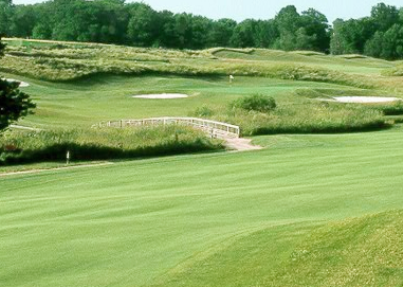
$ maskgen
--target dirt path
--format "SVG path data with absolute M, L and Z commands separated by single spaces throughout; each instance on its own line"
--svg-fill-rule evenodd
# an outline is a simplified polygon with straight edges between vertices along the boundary
M 62 167 L 38 169 L 26 170 L 22 171 L 8 172 L 0 173 L 0 178 L 3 177 L 17 175 L 33 174 L 48 171 L 54 171 L 65 170 L 82 168 L 89 167 L 93 167 L 111 165 L 114 163 L 110 162 L 103 162 L 101 163 L 85 164 L 79 165 L 75 165 Z
M 36 131 L 41 131 L 40 129 L 36 128 L 29 127 L 18 125 L 10 125 L 9 127 L 11 128 L 23 130 Z
M 226 144 L 226 146 L 237 151 L 259 150 L 263 148 L 260 146 L 252 145 L 252 141 L 251 139 L 241 138 L 227 138 L 226 140 L 225 138 Z

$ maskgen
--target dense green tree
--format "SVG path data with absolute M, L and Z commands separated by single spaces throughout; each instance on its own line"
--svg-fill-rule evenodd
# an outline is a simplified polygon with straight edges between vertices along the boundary
M 37 17 L 35 13 L 33 5 L 16 5 L 13 11 L 12 23 L 10 23 L 10 31 L 13 36 L 20 37 L 28 37 L 32 36 L 33 30 L 37 21 Z
M 177 43 L 176 47 L 180 49 L 184 49 L 185 48 L 189 45 L 191 37 L 191 15 L 186 13 L 181 13 L 183 14 L 178 14 L 174 16 L 174 27 L 176 34 L 177 39 Z
M 328 21 L 325 15 L 314 9 L 312 7 L 306 11 L 303 11 L 300 21 L 300 25 L 305 31 L 305 37 L 310 43 L 305 47 L 310 47 L 309 49 L 320 51 L 326 51 L 329 49 L 330 41 L 329 26 Z M 300 32 L 296 35 L 301 37 L 301 30 L 297 30 Z
M 1 42 L 2 35 L 0 33 L 0 58 L 4 56 L 4 52 L 6 45 Z
M 85 33 L 89 33 L 88 32 L 89 23 L 85 23 L 89 20 L 87 13 L 87 10 L 85 6 L 85 2 L 81 0 L 54 0 L 54 22 L 54 26 L 52 32 L 52 38 L 56 40 L 73 41 L 78 40 L 78 30 L 85 28 Z M 84 40 L 85 36 L 80 36 L 81 40 Z
M 371 56 L 391 59 L 395 59 L 401 57 L 399 51 L 400 39 L 401 39 L 399 25 L 403 24 L 400 20 L 399 11 L 395 6 L 387 6 L 383 2 L 373 7 L 370 17 L 365 17 L 357 20 L 353 19 L 347 21 L 337 20 L 334 22 L 332 39 L 331 40 L 331 53 L 336 54 L 363 53 Z
M 129 18 L 129 9 L 125 5 L 125 0 L 96 0 L 94 3 L 97 8 L 92 15 L 94 15 L 91 23 L 93 30 L 93 36 L 91 41 L 97 42 L 110 43 L 122 44 L 127 42 L 127 30 Z
M 292 5 L 289 5 L 280 10 L 280 12 L 276 15 L 275 20 L 279 33 L 279 37 L 276 42 L 274 46 L 276 48 L 288 51 L 296 49 L 296 33 L 299 28 L 301 15 L 297 11 L 296 7 Z
M 12 123 L 31 112 L 36 106 L 32 102 L 29 96 L 18 89 L 20 83 L 14 82 L 10 82 L 0 76 L 0 132 L 8 127 Z M 5 46 L 1 42 L 1 35 L 0 38 L 0 56 L 4 56 L 4 50 Z
M 255 26 L 254 43 L 256 47 L 267 48 L 271 48 L 274 44 L 276 39 L 278 38 L 279 34 L 277 27 L 274 20 L 268 20 L 266 21 L 258 20 Z
M 382 50 L 381 57 L 386 59 L 393 60 L 398 59 L 403 57 L 403 25 L 398 24 L 394 24 L 391 28 L 386 31 L 383 38 Z
M 195 16 L 191 18 L 191 28 L 190 26 L 191 33 L 191 37 L 190 42 L 187 46 L 192 49 L 202 49 L 209 46 L 210 38 L 210 33 L 213 24 L 211 20 L 204 17 L 199 16 Z
M 158 30 L 157 13 L 149 6 L 145 4 L 141 3 L 134 3 L 129 6 L 129 14 L 130 19 L 128 23 L 127 31 L 127 35 L 129 42 L 134 45 L 143 47 L 152 46 L 156 42 Z
M 14 15 L 13 14 L 14 11 L 12 3 L 10 0 L 0 0 L 0 34 L 3 34 L 8 36 L 12 36 L 11 23 L 12 25 Z
M 333 23 L 333 27 L 331 36 L 330 49 L 331 53 L 335 55 L 338 55 L 343 54 L 346 44 L 346 40 L 342 32 L 342 29 L 344 24 L 344 20 L 340 19 L 336 19 Z
M 295 34 L 299 27 L 300 20 L 300 16 L 295 6 L 291 5 L 290 5 L 281 9 L 279 13 L 276 15 L 275 20 L 277 24 L 280 34 Z
M 344 54 L 363 53 L 366 42 L 371 38 L 376 31 L 374 28 L 373 20 L 369 18 L 363 18 L 359 20 L 351 19 L 347 21 L 339 20 L 339 19 L 334 22 L 334 26 L 332 38 L 331 49 L 332 54 Z
M 165 10 L 161 12 L 160 12 L 158 16 L 159 21 L 161 26 L 161 30 L 158 36 L 158 40 L 159 44 L 161 47 L 165 47 L 176 48 L 178 44 L 179 39 L 177 38 L 179 37 L 177 32 L 176 31 L 174 14 L 169 11 Z
M 374 21 L 376 23 L 377 29 L 378 31 L 385 32 L 391 27 L 399 21 L 399 10 L 394 6 L 390 6 L 383 3 L 379 3 L 379 4 L 373 7 L 371 13 L 371 17 Z
M 231 44 L 236 47 L 244 48 L 249 47 L 254 47 L 255 45 L 255 30 L 257 22 L 257 21 L 250 19 L 248 19 L 240 23 L 235 27 L 233 35 L 231 39 Z
M 383 49 L 384 39 L 384 33 L 377 31 L 371 39 L 366 42 L 364 52 L 366 55 L 374 57 L 381 57 Z
M 210 36 L 209 41 L 209 46 L 227 47 L 231 46 L 231 39 L 233 35 L 234 31 L 234 30 L 237 25 L 236 21 L 229 19 L 221 19 L 212 23 L 211 31 L 209 33 Z
M 300 50 L 315 50 L 314 43 L 315 45 L 316 40 L 316 36 L 315 34 L 311 36 L 309 35 L 308 34 L 306 28 L 302 27 L 296 31 L 295 44 L 295 49 Z
M 46 3 L 41 3 L 33 5 L 33 11 L 36 16 L 36 22 L 32 32 L 32 37 L 36 39 L 52 39 L 52 35 L 54 24 L 54 16 L 53 12 L 54 8 L 54 2 L 44 2 Z

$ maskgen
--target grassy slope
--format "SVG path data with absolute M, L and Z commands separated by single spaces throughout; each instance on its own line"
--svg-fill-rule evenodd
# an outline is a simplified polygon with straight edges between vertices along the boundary
M 272 266 L 285 266 L 287 260 L 316 225 L 349 217 L 402 208 L 402 134 L 401 127 L 387 131 L 362 134 L 307 136 L 278 136 L 257 138 L 256 142 L 269 146 L 267 150 L 237 154 L 185 156 L 115 164 L 111 166 L 44 172 L 40 174 L 0 178 L 0 215 L 2 222 L 0 229 L 0 286 L 148 286 L 156 284 L 182 286 L 270 286 Z M 244 254 L 235 250 L 245 242 Z M 398 271 L 393 276 L 397 281 L 401 277 Z M 324 243 L 318 238 L 318 246 Z M 380 284 L 368 286 L 390 286 Z
M 340 56 L 320 55 L 312 55 L 308 56 L 294 52 L 287 52 L 272 50 L 258 49 L 249 54 L 239 53 L 232 51 L 221 51 L 214 54 L 219 57 L 236 59 L 258 61 L 276 62 L 283 63 L 291 62 L 300 64 L 304 64 L 312 66 L 322 66 L 326 65 L 326 68 L 345 72 L 378 73 L 384 69 L 391 68 L 397 65 L 393 62 L 368 57 L 361 59 L 346 59 Z
M 265 76 L 272 78 L 291 79 L 301 79 L 307 81 L 313 81 L 340 83 L 351 85 L 357 87 L 372 87 L 402 90 L 401 82 L 398 77 L 382 77 L 383 71 L 396 68 L 399 62 L 390 62 L 371 58 L 339 57 L 320 55 L 308 55 L 304 52 L 287 52 L 259 49 L 255 50 L 227 49 L 214 49 L 198 51 L 180 51 L 160 49 L 145 49 L 110 45 L 90 44 L 58 43 L 57 49 L 51 47 L 49 42 L 44 43 L 35 41 L 6 40 L 10 45 L 5 57 L 1 62 L 1 70 L 45 79 L 60 80 L 76 79 L 88 75 L 103 73 L 113 74 L 142 75 L 152 73 L 178 75 L 216 75 L 227 76 L 231 74 L 238 76 L 242 75 Z
M 164 277 L 156 286 L 296 286 L 310 286 L 314 287 L 325 286 L 353 286 L 357 287 L 368 286 L 401 286 L 403 282 L 403 254 L 401 250 L 403 243 L 401 232 L 403 225 L 403 212 L 399 211 L 346 220 L 335 224 L 329 224 L 324 227 L 316 228 L 312 231 L 296 227 L 292 232 L 283 226 L 256 232 L 245 236 L 233 244 L 206 257 L 192 264 L 184 265 L 171 271 L 168 276 Z

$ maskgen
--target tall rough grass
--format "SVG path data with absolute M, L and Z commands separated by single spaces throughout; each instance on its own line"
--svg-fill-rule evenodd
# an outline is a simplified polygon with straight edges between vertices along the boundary
M 81 129 L 67 130 L 35 131 L 8 131 L 0 137 L 0 164 L 8 164 L 49 161 L 57 161 L 66 159 L 66 153 L 69 151 L 73 160 L 103 160 L 159 156 L 217 150 L 224 148 L 221 141 L 209 139 L 203 133 L 187 127 L 179 126 L 167 126 L 161 127 L 131 129 L 102 129 L 80 130 Z
M 385 76 L 386 76 L 403 77 L 403 65 L 401 65 L 397 66 L 397 67 L 384 70 L 382 74 Z
M 235 108 L 229 109 L 224 107 L 217 109 L 209 109 L 210 118 L 217 120 L 239 125 L 244 136 L 289 133 L 333 133 L 354 132 L 376 130 L 389 127 L 386 122 L 382 111 L 371 107 L 348 105 L 333 103 L 308 102 L 298 105 L 279 105 L 276 109 L 266 113 L 255 111 L 247 111 L 243 109 Z M 197 116 L 201 110 L 198 110 L 192 115 Z M 205 106 L 204 110 L 208 109 Z
M 124 75 L 138 75 L 152 73 L 179 75 L 210 75 L 261 76 L 291 80 L 327 82 L 343 84 L 364 88 L 372 88 L 377 86 L 373 80 L 357 74 L 346 74 L 342 72 L 307 64 L 297 64 L 292 61 L 256 61 L 244 59 L 239 60 L 220 58 L 216 56 L 219 51 L 227 50 L 221 48 L 198 51 L 180 51 L 174 50 L 124 47 L 111 45 L 96 45 L 86 44 L 75 45 L 71 43 L 40 45 L 34 44 L 27 45 L 15 45 L 8 48 L 6 57 L 0 61 L 0 70 L 7 72 L 53 81 L 61 81 L 72 80 L 91 75 L 102 73 Z M 230 50 L 240 54 L 250 54 L 255 50 L 241 49 Z

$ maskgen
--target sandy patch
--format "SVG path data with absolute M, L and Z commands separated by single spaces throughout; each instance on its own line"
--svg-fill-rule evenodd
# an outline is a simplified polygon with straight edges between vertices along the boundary
M 227 138 L 226 140 L 225 138 L 226 144 L 226 146 L 236 151 L 241 151 L 258 150 L 263 149 L 263 147 L 254 145 L 251 143 L 252 141 L 251 139 L 241 138 Z
M 400 99 L 392 97 L 372 97 L 356 96 L 353 96 L 349 97 L 334 97 L 334 98 L 337 102 L 346 103 L 386 103 L 393 102 L 401 100 Z
M 133 98 L 146 99 L 171 99 L 186 98 L 189 96 L 185 94 L 165 93 L 164 93 L 162 94 L 153 94 L 139 95 L 133 96 Z
M 30 85 L 29 83 L 13 79 L 5 79 L 9 82 L 20 82 L 19 88 L 20 87 L 29 87 Z

